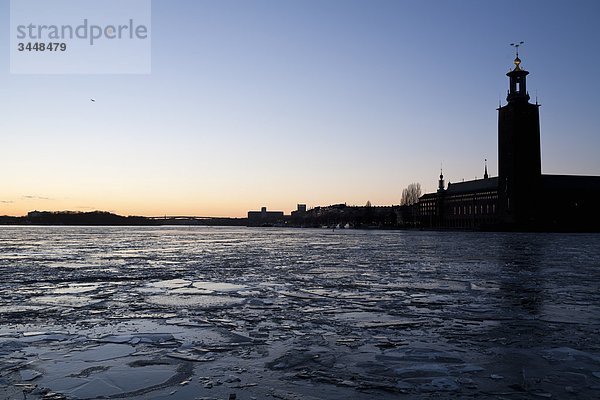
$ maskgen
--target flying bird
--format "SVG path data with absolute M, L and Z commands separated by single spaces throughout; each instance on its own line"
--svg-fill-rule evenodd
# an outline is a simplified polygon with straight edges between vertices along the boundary
M 90 98 L 91 102 L 96 102 L 96 100 L 92 98 L 91 99 Z

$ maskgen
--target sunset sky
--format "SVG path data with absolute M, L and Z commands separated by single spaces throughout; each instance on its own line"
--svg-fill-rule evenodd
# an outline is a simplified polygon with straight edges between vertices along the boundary
M 482 176 L 486 157 L 491 175 L 497 175 L 497 106 L 505 100 L 514 51 L 508 43 L 524 40 L 520 55 L 528 75 L 528 93 L 541 104 L 542 166 L 543 173 L 600 175 L 600 47 L 598 23 L 600 1 L 402 1 L 364 0 L 246 1 L 156 0 L 152 2 L 152 61 L 150 74 L 106 75 L 76 74 L 50 75 L 11 74 L 9 59 L 9 0 L 0 0 L 0 161 L 0 215 L 22 215 L 32 210 L 104 210 L 126 215 L 244 216 L 248 210 L 264 207 L 288 212 L 303 202 L 310 207 L 335 203 L 387 205 L 399 203 L 403 187 L 418 181 L 426 191 L 435 191 L 441 162 L 447 181 L 456 182 Z

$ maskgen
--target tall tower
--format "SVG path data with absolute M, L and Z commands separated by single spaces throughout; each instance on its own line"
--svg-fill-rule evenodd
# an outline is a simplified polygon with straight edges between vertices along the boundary
M 506 105 L 499 108 L 498 129 L 498 208 L 500 221 L 509 227 L 526 228 L 535 224 L 536 220 L 536 200 L 539 195 L 541 176 L 540 130 L 539 117 L 539 105 L 529 103 L 530 98 L 526 86 L 526 78 L 529 72 L 521 68 L 521 61 L 518 54 L 518 47 L 522 42 L 517 47 L 516 57 L 514 61 L 514 68 L 507 73 L 509 80 L 509 87 Z

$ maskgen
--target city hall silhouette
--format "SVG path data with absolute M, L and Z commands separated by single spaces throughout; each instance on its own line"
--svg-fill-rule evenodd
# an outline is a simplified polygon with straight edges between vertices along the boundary
M 507 73 L 509 80 L 507 104 L 498 108 L 498 177 L 489 177 L 486 164 L 483 179 L 454 183 L 445 186 L 443 174 L 440 175 L 437 193 L 424 194 L 419 200 L 419 218 L 421 227 L 439 229 L 529 230 L 536 231 L 600 231 L 600 176 L 546 175 L 541 172 L 540 128 L 539 105 L 529 103 L 530 97 L 527 91 L 527 71 L 522 68 L 517 49 L 513 70 Z

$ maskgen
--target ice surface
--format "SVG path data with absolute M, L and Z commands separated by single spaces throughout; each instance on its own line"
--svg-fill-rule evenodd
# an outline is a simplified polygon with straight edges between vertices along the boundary
M 215 291 L 192 287 L 183 287 L 181 288 L 174 289 L 169 292 L 169 293 L 173 294 L 192 295 L 198 295 L 213 294 L 214 292 Z
M 73 294 L 86 293 L 95 291 L 99 288 L 99 284 L 91 283 L 77 284 L 72 283 L 63 287 L 58 287 L 49 291 L 54 294 Z
M 89 306 L 96 303 L 99 303 L 101 300 L 90 298 L 92 297 L 86 296 L 60 295 L 54 296 L 41 296 L 32 298 L 30 302 L 43 304 L 47 305 L 51 305 L 63 307 L 82 307 Z
M 213 291 L 223 292 L 234 291 L 239 291 L 247 288 L 242 285 L 228 283 L 222 282 L 205 282 L 199 281 L 193 283 L 193 286 L 197 288 Z
M 25 381 L 32 381 L 37 378 L 43 375 L 43 374 L 38 371 L 27 369 L 21 369 L 19 372 L 22 380 Z
M 150 296 L 146 298 L 147 302 L 155 305 L 179 307 L 190 307 L 211 308 L 225 306 L 229 306 L 242 303 L 243 300 L 225 296 L 204 295 L 202 296 L 178 295 L 172 294 L 174 295 L 162 295 Z
M 303 399 L 542 398 L 600 398 L 600 235 L 402 232 L 216 228 L 0 227 L 0 398 L 57 399 L 126 398 L 163 400 L 249 398 Z
M 187 280 L 181 279 L 170 279 L 172 280 L 167 280 L 156 282 L 149 283 L 146 285 L 150 287 L 161 288 L 176 289 L 190 286 L 192 282 Z
M 103 361 L 128 356 L 135 352 L 135 348 L 131 346 L 119 344 L 106 344 L 81 351 L 77 351 L 70 353 L 70 356 L 79 360 L 86 361 Z

